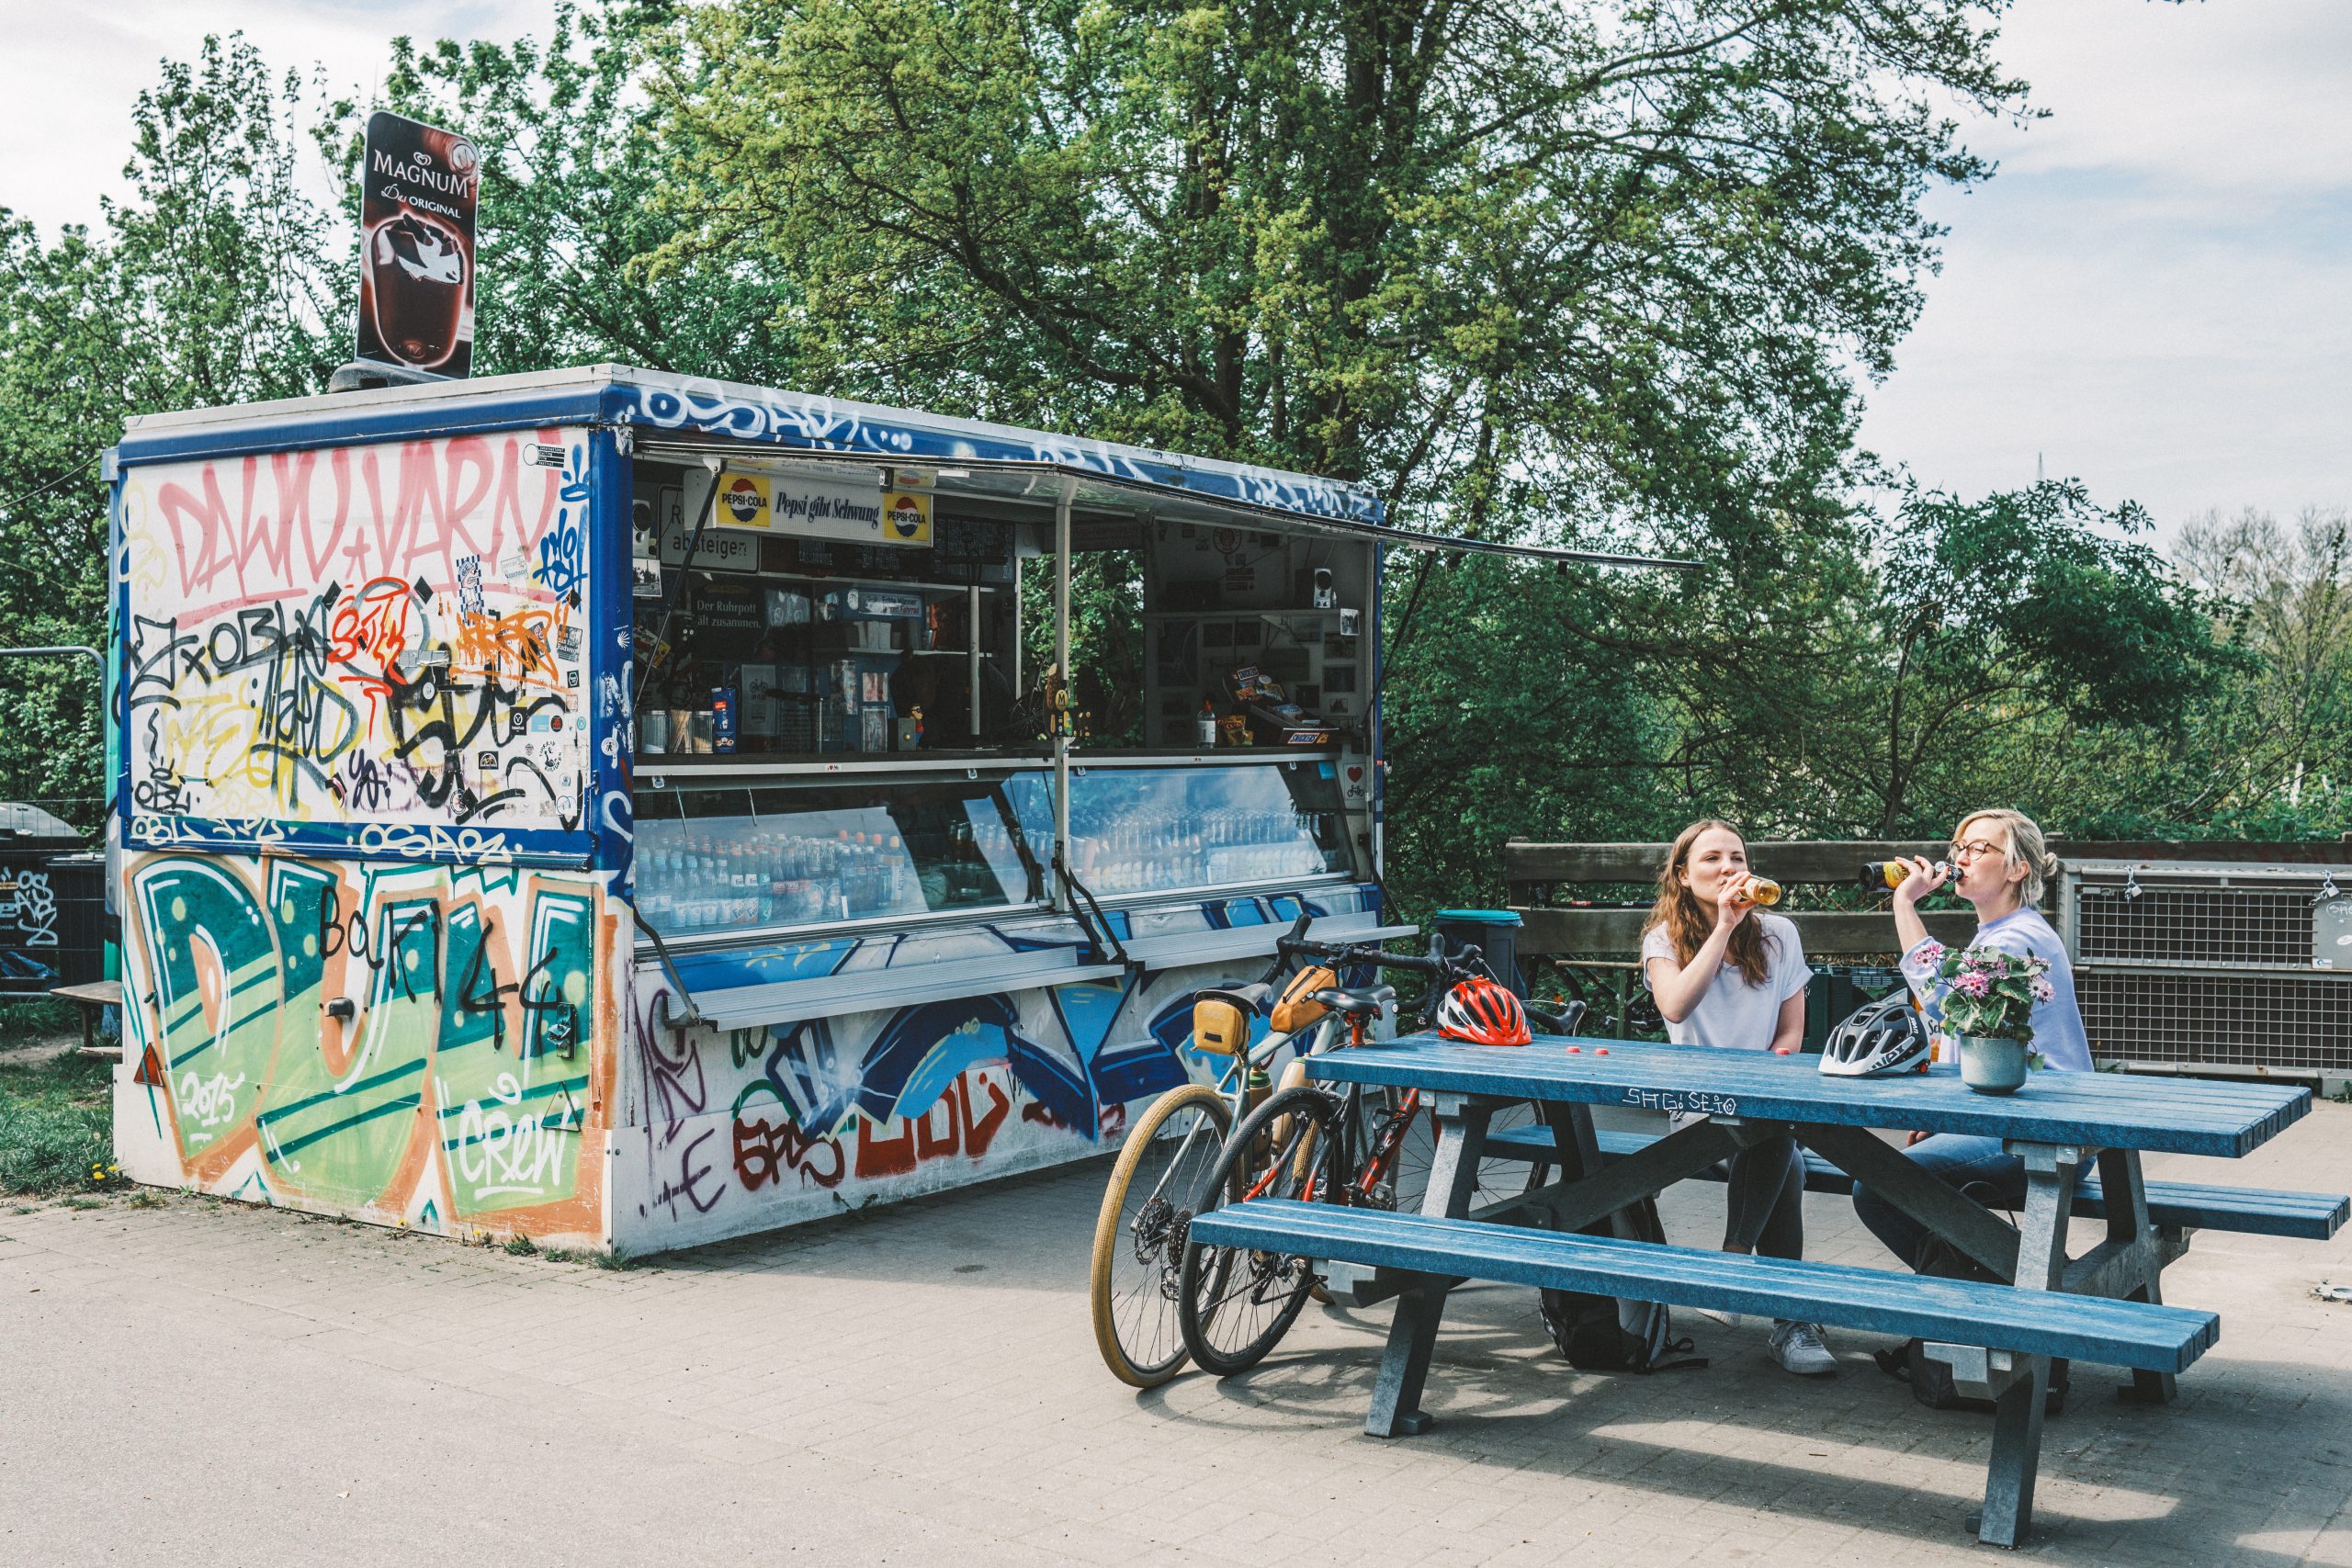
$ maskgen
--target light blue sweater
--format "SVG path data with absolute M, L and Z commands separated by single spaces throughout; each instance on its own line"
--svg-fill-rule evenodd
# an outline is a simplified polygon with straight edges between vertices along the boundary
M 2032 1044 L 2052 1069 L 2088 1072 L 2094 1066 L 2078 1005 L 2069 959 L 2058 934 L 2038 909 L 2027 907 L 1979 926 L 1971 945 L 1994 947 L 2011 953 L 2047 959 L 2052 993 L 2049 1000 L 2036 1003 L 2031 1011 Z M 1901 966 L 1907 982 L 1937 1023 L 1941 1023 L 1940 1003 L 1949 987 L 1937 971 L 1947 952 L 1945 946 L 1930 936 L 1904 954 Z

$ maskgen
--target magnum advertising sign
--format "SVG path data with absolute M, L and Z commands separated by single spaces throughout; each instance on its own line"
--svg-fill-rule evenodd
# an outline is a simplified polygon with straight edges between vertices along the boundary
M 388 112 L 377 112 L 368 120 L 364 148 L 357 357 L 452 378 L 469 374 L 475 295 L 475 221 L 480 173 L 478 151 L 465 137 Z

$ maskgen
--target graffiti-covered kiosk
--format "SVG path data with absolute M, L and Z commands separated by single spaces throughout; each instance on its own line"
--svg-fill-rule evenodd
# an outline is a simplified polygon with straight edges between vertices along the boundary
M 119 1161 L 135 1179 L 438 1231 L 659 1251 L 1081 1156 L 1114 1145 L 1136 1102 L 1182 1079 L 1193 989 L 1261 966 L 1300 911 L 1326 936 L 1381 932 L 1377 620 L 1385 523 L 1375 497 L 1342 483 L 1081 439 L 608 367 L 138 418 L 114 456 L 115 795 L 129 1043 L 114 1103 Z M 1096 669 L 1069 659 L 1072 575 L 1094 592 Z

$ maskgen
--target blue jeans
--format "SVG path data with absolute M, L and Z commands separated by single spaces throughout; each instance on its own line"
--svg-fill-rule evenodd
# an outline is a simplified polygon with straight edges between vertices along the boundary
M 1745 1147 L 1729 1158 L 1725 1247 L 1773 1258 L 1794 1259 L 1802 1258 L 1804 1238 L 1802 1213 L 1805 1168 L 1794 1136 L 1781 1135 Z
M 2022 1159 L 2005 1151 L 1998 1138 L 1961 1134 L 1935 1134 L 1905 1151 L 1914 1163 L 1988 1207 L 2018 1208 L 2023 1203 L 2027 1186 Z M 1929 1234 L 1927 1228 L 1862 1185 L 1857 1183 L 1851 1198 L 1858 1217 L 1906 1267 L 1915 1266 L 1921 1241 Z

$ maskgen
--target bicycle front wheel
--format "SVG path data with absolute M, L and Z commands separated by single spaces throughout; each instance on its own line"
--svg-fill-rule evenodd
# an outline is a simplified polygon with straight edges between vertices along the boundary
M 1317 1278 L 1311 1258 L 1253 1249 L 1205 1246 L 1188 1238 L 1182 1252 L 1178 1295 L 1178 1324 L 1186 1348 L 1204 1368 L 1222 1377 L 1251 1368 L 1276 1346 L 1301 1312 Z M 1335 1177 L 1340 1109 L 1330 1095 L 1309 1086 L 1275 1093 L 1237 1125 L 1192 1208 L 1197 1213 L 1227 1202 L 1267 1197 L 1345 1201 Z
M 1090 1277 L 1090 1300 L 1096 1343 L 1107 1368 L 1123 1382 L 1141 1389 L 1163 1383 L 1182 1368 L 1187 1354 L 1176 1319 L 1179 1269 L 1192 1199 L 1204 1187 L 1231 1126 L 1232 1110 L 1214 1088 L 1197 1083 L 1182 1085 L 1154 1100 L 1131 1130 L 1110 1178 L 1095 1229 Z

